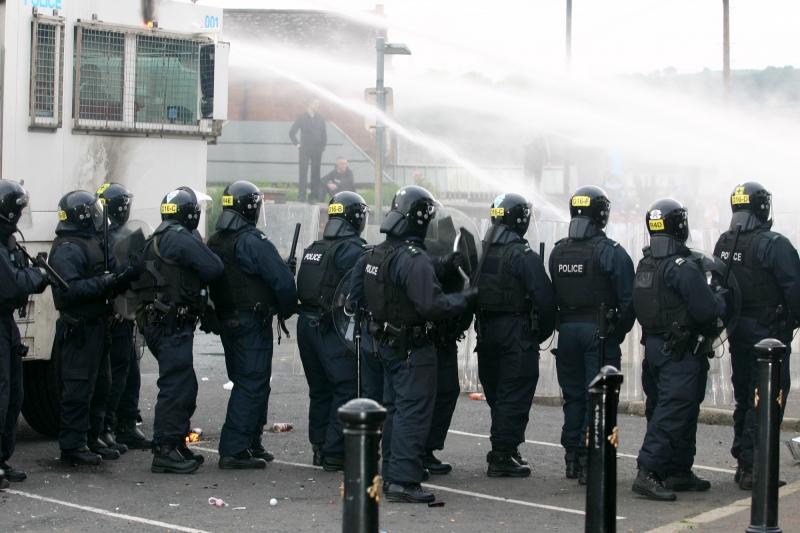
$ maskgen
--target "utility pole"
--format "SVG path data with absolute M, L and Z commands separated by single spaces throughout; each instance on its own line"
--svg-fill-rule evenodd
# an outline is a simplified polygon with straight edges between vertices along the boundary
M 730 67 L 730 31 L 729 8 L 729 0 L 722 0 L 723 6 L 723 80 L 726 93 L 730 91 L 730 80 L 731 76 Z
M 572 0 L 566 0 L 566 48 L 565 46 L 566 54 L 566 65 L 568 72 L 571 66 L 572 52 Z

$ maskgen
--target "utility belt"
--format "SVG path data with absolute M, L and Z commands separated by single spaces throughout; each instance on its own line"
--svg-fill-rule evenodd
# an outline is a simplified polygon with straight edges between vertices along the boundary
M 411 326 L 395 325 L 388 322 L 379 322 L 370 320 L 368 327 L 368 331 L 371 336 L 382 345 L 391 348 L 404 351 L 425 346 L 434 342 L 435 336 L 437 329 L 433 323 L 428 322 L 424 324 Z
M 797 327 L 797 323 L 787 311 L 784 305 L 778 305 L 767 307 L 757 307 L 743 308 L 741 312 L 741 316 L 755 320 L 761 325 L 768 328 L 771 335 L 780 335 L 792 330 Z
M 71 339 L 76 340 L 79 346 L 84 345 L 86 338 L 86 328 L 92 326 L 99 326 L 104 325 L 107 331 L 110 323 L 103 317 L 78 317 L 64 312 L 60 312 L 59 319 L 63 325 L 62 336 L 62 340 Z
M 601 311 L 600 307 L 589 307 L 585 308 L 559 309 L 558 316 L 559 323 L 580 321 L 589 322 L 599 322 Z M 619 313 L 617 308 L 610 307 L 606 309 L 606 318 L 611 326 L 618 320 Z
M 149 304 L 145 307 L 145 319 L 148 326 L 158 326 L 173 331 L 191 324 L 192 330 L 196 327 L 200 317 L 198 313 L 186 305 L 171 305 L 156 301 Z
M 478 323 L 477 333 L 480 338 L 481 334 L 481 327 L 480 325 L 483 320 L 488 320 L 500 318 L 507 318 L 511 317 L 520 318 L 526 321 L 525 325 L 528 332 L 535 334 L 539 332 L 539 320 L 538 311 L 534 308 L 527 312 L 508 312 L 480 310 L 476 313 L 476 319 Z
M 674 362 L 682 361 L 688 351 L 693 356 L 704 355 L 713 359 L 713 342 L 716 335 L 699 333 L 691 327 L 679 325 L 676 321 L 664 335 L 666 343 L 662 349 L 664 353 L 670 353 Z

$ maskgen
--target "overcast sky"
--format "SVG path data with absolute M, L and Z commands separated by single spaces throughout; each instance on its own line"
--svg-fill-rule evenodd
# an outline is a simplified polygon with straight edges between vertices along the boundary
M 460 72 L 480 69 L 494 76 L 501 76 L 525 66 L 544 69 L 563 66 L 564 50 L 565 0 L 494 0 L 483 2 L 471 0 L 384 0 L 392 40 L 407 42 L 415 55 L 395 64 L 399 68 L 427 69 L 436 68 Z M 577 70 L 616 73 L 649 72 L 671 66 L 682 72 L 695 72 L 705 68 L 720 69 L 722 52 L 722 0 L 574 0 L 574 65 Z M 731 0 L 732 65 L 736 70 L 800 64 L 800 0 Z M 378 2 L 366 0 L 198 0 L 202 3 L 234 8 L 306 8 L 336 10 L 355 14 L 373 7 Z

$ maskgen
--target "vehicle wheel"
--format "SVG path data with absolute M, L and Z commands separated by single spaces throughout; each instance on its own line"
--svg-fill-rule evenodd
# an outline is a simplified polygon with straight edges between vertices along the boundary
M 52 360 L 38 360 L 28 361 L 23 364 L 24 399 L 22 409 L 22 413 L 29 425 L 36 431 L 45 436 L 54 438 L 58 436 L 60 421 L 60 385 L 57 373 L 57 361 Z

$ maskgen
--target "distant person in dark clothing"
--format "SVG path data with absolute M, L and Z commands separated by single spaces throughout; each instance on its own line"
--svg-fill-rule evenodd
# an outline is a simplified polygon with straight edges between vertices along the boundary
M 349 166 L 346 158 L 340 156 L 336 160 L 335 168 L 323 177 L 322 182 L 326 186 L 331 197 L 340 192 L 348 191 L 355 192 L 354 176 Z
M 309 102 L 307 111 L 297 118 L 289 132 L 290 139 L 297 147 L 299 151 L 299 201 L 305 201 L 307 192 L 309 193 L 308 197 L 312 201 L 320 200 L 322 195 L 320 188 L 320 177 L 321 157 L 327 143 L 327 136 L 325 120 L 318 112 L 319 106 L 319 100 L 315 99 Z M 309 165 L 311 170 L 311 175 L 309 181 L 308 174 Z M 301 133 L 298 141 L 297 132 Z

